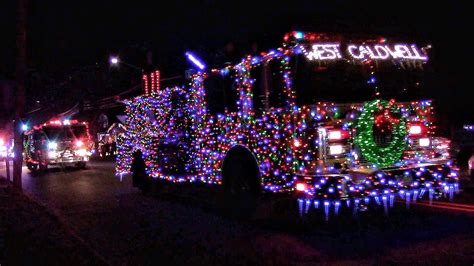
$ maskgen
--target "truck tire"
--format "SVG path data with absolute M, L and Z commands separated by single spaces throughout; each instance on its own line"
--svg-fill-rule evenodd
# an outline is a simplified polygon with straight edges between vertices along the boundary
M 227 153 L 222 166 L 223 188 L 222 202 L 225 204 L 221 207 L 224 214 L 233 218 L 244 219 L 248 219 L 252 217 L 257 207 L 257 203 L 261 188 L 259 170 L 257 162 L 250 150 L 242 146 L 236 146 Z

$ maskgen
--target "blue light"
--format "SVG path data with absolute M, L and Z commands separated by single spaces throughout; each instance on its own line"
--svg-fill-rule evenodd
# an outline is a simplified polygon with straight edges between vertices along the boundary
M 303 39 L 304 37 L 304 33 L 302 32 L 295 32 L 294 35 L 295 38 L 298 39 Z
M 226 76 L 229 72 L 229 69 L 225 68 L 224 67 L 221 71 L 220 69 L 220 73 L 222 76 Z
M 367 82 L 369 84 L 375 84 L 376 82 L 376 78 L 375 77 L 371 77 Z
M 185 54 L 190 61 L 201 70 L 204 70 L 206 67 L 204 63 L 200 60 L 195 55 L 190 52 L 186 52 Z
M 28 129 L 28 125 L 26 124 L 22 124 L 21 127 L 22 132 L 23 131 L 27 131 Z

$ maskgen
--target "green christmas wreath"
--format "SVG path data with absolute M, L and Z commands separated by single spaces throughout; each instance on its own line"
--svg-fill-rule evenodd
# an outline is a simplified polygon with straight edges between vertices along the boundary
M 406 126 L 406 122 L 394 100 L 387 101 L 378 99 L 364 104 L 363 111 L 359 117 L 356 126 L 357 132 L 355 142 L 360 148 L 363 157 L 368 161 L 382 167 L 390 166 L 397 162 L 401 157 L 406 147 L 406 137 L 407 133 Z M 391 134 L 390 142 L 387 145 L 379 146 L 374 139 L 374 127 L 379 131 Z

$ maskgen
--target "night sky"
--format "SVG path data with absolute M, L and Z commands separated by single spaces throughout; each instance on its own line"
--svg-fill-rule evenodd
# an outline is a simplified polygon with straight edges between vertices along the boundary
M 430 64 L 434 67 L 438 82 L 428 93 L 427 97 L 433 98 L 439 107 L 441 115 L 453 120 L 457 124 L 473 119 L 472 94 L 472 86 L 467 77 L 471 76 L 472 49 L 468 40 L 472 31 L 469 10 L 461 1 L 447 1 L 442 4 L 428 2 L 416 4 L 412 1 L 390 1 L 386 3 L 359 1 L 268 1 L 257 5 L 255 1 L 168 1 L 164 7 L 160 1 L 60 1 L 52 0 L 36 1 L 30 0 L 28 23 L 29 27 L 28 44 L 29 69 L 58 80 L 70 74 L 74 69 L 93 64 L 106 64 L 109 54 L 120 54 L 123 60 L 143 67 L 147 51 L 153 52 L 153 66 L 161 69 L 165 76 L 180 74 L 189 66 L 183 55 L 186 50 L 192 50 L 211 62 L 214 55 L 222 51 L 228 42 L 233 42 L 239 55 L 250 52 L 252 43 L 257 43 L 259 51 L 280 45 L 284 33 L 293 30 L 302 30 L 324 32 L 374 34 L 433 44 Z M 13 77 L 15 48 L 16 1 L 7 0 L 0 3 L 0 27 L 2 34 L 0 45 L 0 78 L 8 79 Z

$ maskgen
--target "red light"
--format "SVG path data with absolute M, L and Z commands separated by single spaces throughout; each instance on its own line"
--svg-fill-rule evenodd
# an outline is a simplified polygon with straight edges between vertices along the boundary
M 148 77 L 145 73 L 142 77 L 143 83 L 144 94 L 148 94 L 149 92 Z
M 158 92 L 160 89 L 160 72 L 159 70 L 155 70 L 155 87 L 154 92 Z
M 156 86 L 155 83 L 155 75 L 153 72 L 150 74 L 151 84 L 151 92 L 152 92 L 154 91 Z
M 297 183 L 296 186 L 296 190 L 299 191 L 305 191 L 306 189 L 306 184 L 304 183 Z

